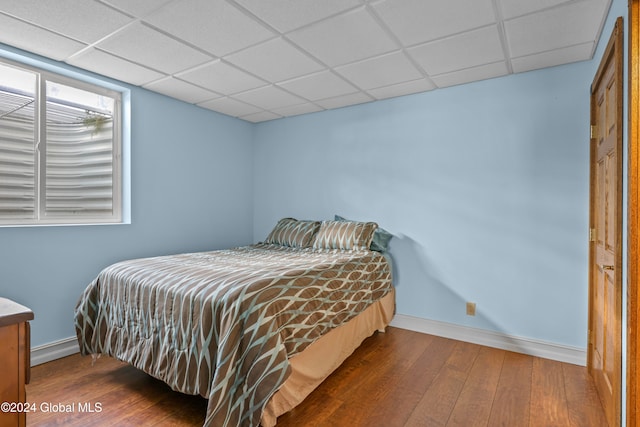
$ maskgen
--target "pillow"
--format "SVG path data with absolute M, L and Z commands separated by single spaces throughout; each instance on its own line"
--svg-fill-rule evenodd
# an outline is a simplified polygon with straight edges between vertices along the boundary
M 285 246 L 302 248 L 311 246 L 313 242 L 314 237 L 320 226 L 320 221 L 299 221 L 293 218 L 284 218 L 278 221 L 278 222 L 265 241 L 265 243 L 274 244 Z
M 386 253 L 388 250 L 388 246 L 389 242 L 393 236 L 390 232 L 382 228 L 378 227 L 375 231 L 370 247 L 371 250 L 383 253 Z M 337 221 L 351 221 L 347 219 L 336 214 L 334 218 Z
M 343 249 L 347 250 L 356 249 L 369 249 L 377 224 L 373 222 L 363 222 L 326 220 L 328 221 L 323 221 L 316 235 L 313 245 L 313 249 Z

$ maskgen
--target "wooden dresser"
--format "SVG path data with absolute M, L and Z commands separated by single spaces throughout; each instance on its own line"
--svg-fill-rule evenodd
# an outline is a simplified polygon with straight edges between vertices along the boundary
M 29 383 L 30 367 L 30 330 L 29 321 L 35 317 L 30 309 L 5 298 L 0 298 L 0 404 L 2 408 L 0 412 L 0 427 L 21 427 L 26 426 L 26 413 L 20 403 L 26 402 L 25 384 Z

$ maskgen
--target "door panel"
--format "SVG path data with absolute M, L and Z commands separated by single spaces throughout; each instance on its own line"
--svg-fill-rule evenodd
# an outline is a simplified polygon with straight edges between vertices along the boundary
M 590 227 L 594 230 L 590 250 L 590 263 L 589 286 L 590 290 L 588 368 L 594 378 L 610 427 L 620 425 L 621 367 L 621 276 L 622 196 L 622 165 L 621 161 L 622 145 L 622 20 L 619 19 L 592 85 L 591 113 L 592 127 L 591 154 L 591 170 Z

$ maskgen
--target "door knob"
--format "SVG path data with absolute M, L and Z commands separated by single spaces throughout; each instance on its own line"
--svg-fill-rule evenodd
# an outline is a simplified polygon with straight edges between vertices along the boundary
M 612 265 L 606 265 L 600 264 L 599 266 L 602 270 L 611 271 L 615 270 L 615 267 Z

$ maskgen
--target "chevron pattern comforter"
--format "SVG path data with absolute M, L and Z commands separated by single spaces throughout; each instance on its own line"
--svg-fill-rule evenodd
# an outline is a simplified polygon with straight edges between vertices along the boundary
M 205 426 L 258 426 L 264 405 L 289 375 L 288 358 L 301 351 L 329 330 L 348 321 L 373 302 L 387 294 L 391 288 L 390 266 L 381 254 L 367 250 L 300 249 L 268 244 L 258 244 L 228 250 L 157 257 L 120 262 L 104 269 L 82 294 L 75 310 L 75 326 L 82 354 L 107 354 L 129 363 L 170 385 L 175 390 L 189 394 L 199 394 L 209 399 Z

